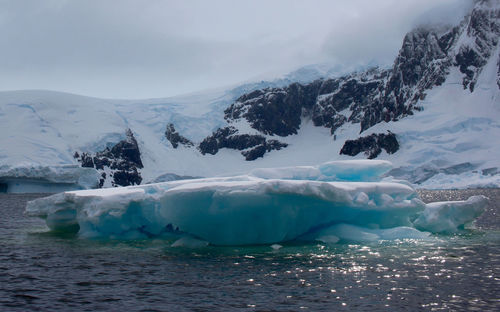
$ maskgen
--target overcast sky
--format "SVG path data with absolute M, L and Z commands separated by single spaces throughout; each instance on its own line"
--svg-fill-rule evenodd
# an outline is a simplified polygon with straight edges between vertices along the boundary
M 323 63 L 339 64 L 350 66 L 372 63 L 384 65 L 391 64 L 400 47 L 404 34 L 417 25 L 440 22 L 457 23 L 472 0 L 218 0 L 0 0 L 0 90 L 47 89 L 108 98 L 140 98 L 163 97 L 234 84 L 255 79 L 267 78 L 286 73 L 306 64 Z

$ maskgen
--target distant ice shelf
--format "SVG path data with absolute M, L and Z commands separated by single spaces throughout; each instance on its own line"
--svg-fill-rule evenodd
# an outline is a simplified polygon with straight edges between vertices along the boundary
M 24 164 L 22 166 L 14 167 L 4 165 L 0 167 L 0 192 L 9 193 L 54 193 L 69 190 L 80 190 L 96 188 L 99 183 L 99 174 L 94 168 L 85 168 L 75 165 L 49 166 L 43 166 Z
M 381 181 L 381 175 L 391 168 L 390 163 L 378 161 L 344 161 L 326 163 L 316 167 L 294 167 L 257 170 L 248 175 L 175 181 L 129 187 L 65 192 L 29 202 L 26 208 L 26 215 L 44 218 L 49 228 L 54 231 L 73 231 L 83 238 L 140 239 L 158 237 L 173 237 L 179 239 L 172 245 L 181 246 L 272 244 L 297 240 L 322 241 L 326 243 L 412 238 L 425 240 L 431 233 L 452 233 L 460 230 L 466 224 L 471 222 L 483 212 L 487 199 L 481 196 L 475 196 L 466 201 L 425 204 L 421 201 L 413 188 L 406 183 Z M 334 181 L 341 172 L 342 182 Z M 359 177 L 367 178 L 370 182 L 360 181 Z

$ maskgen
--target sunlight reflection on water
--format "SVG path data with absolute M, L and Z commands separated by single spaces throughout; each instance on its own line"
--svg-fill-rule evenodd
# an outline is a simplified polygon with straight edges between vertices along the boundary
M 319 311 L 346 310 L 368 311 L 392 309 L 399 310 L 465 310 L 496 311 L 500 309 L 500 232 L 496 229 L 468 231 L 465 235 L 441 236 L 431 241 L 406 240 L 365 244 L 284 244 L 278 249 L 267 246 L 229 247 L 210 247 L 198 249 L 171 248 L 168 242 L 160 240 L 114 241 L 91 241 L 45 233 L 44 221 L 22 217 L 22 197 L 2 197 L 3 217 L 0 221 L 0 310 L 141 310 L 145 309 L 188 311 L 274 310 L 279 311 L 302 310 Z

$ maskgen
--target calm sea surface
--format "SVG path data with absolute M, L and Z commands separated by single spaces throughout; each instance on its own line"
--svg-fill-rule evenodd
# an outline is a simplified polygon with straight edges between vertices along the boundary
M 55 235 L 48 232 L 43 220 L 22 216 L 27 201 L 45 195 L 41 194 L 20 195 L 8 194 L 0 195 L 0 311 L 235 311 L 375 311 L 379 310 L 434 311 L 500 311 L 500 190 L 468 190 L 464 191 L 427 191 L 420 193 L 425 201 L 461 199 L 474 194 L 484 194 L 492 198 L 488 210 L 477 223 L 478 229 L 459 236 L 440 236 L 433 242 L 405 241 L 386 242 L 363 245 L 327 245 L 313 244 L 301 245 L 287 244 L 277 251 L 267 246 L 241 247 L 209 247 L 201 249 L 186 249 L 169 247 L 170 242 L 161 240 L 121 241 L 93 241 Z

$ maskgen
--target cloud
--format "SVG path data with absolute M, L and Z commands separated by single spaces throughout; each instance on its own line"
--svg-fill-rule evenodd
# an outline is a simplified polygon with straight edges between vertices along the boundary
M 418 23 L 430 23 L 429 12 L 438 12 L 434 19 L 446 18 L 452 20 L 464 6 L 465 0 L 353 0 L 349 1 L 311 0 L 264 0 L 246 1 L 218 0 L 209 1 L 137 0 L 104 1 L 92 0 L 49 0 L 43 1 L 5 0 L 0 3 L 0 84 L 2 90 L 17 89 L 50 89 L 103 97 L 141 98 L 166 96 L 237 83 L 265 73 L 285 73 L 302 65 L 324 62 L 347 64 L 379 63 L 384 64 L 390 63 L 397 52 L 404 34 Z
M 371 64 L 390 65 L 397 54 L 406 33 L 417 26 L 440 24 L 458 24 L 470 7 L 471 0 L 445 0 L 437 1 L 433 0 L 405 1 L 398 0 L 378 1 L 375 6 L 374 1 L 354 0 L 342 8 L 342 13 L 337 20 L 323 46 L 323 52 L 336 62 L 352 64 Z

